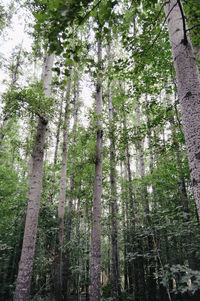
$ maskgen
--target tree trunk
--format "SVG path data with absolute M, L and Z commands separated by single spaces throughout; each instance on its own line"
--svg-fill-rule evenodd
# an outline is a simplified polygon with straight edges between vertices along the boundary
M 77 80 L 77 82 L 75 86 L 74 99 L 74 110 L 73 114 L 74 122 L 72 132 L 73 137 L 72 144 L 72 148 L 71 167 L 71 171 L 69 185 L 69 198 L 66 216 L 66 238 L 67 244 L 65 252 L 65 286 L 66 295 L 65 297 L 67 301 L 68 296 L 67 298 L 69 288 L 68 287 L 70 275 L 70 250 L 68 246 L 68 242 L 69 243 L 71 239 L 72 223 L 72 217 L 73 201 L 74 181 L 75 176 L 74 165 L 75 159 L 74 154 L 75 156 L 73 149 L 76 142 L 76 136 L 77 120 L 78 116 L 79 86 L 79 80 Z
M 91 248 L 91 282 L 90 301 L 100 301 L 101 297 L 101 291 L 100 293 L 101 285 L 101 278 L 100 280 L 101 272 L 101 227 L 100 223 L 101 217 L 101 206 L 102 184 L 102 157 L 103 149 L 102 145 L 103 139 L 103 133 L 101 120 L 102 108 L 102 80 L 100 76 L 102 60 L 102 41 L 100 36 L 98 42 L 98 62 L 99 68 L 97 77 L 96 96 L 96 126 L 97 130 L 96 147 L 95 175 L 94 188 L 93 213 L 92 237 Z M 101 35 L 101 32 L 98 33 Z
M 69 70 L 69 79 L 66 93 L 64 118 L 63 133 L 62 159 L 61 173 L 60 186 L 59 196 L 58 215 L 58 241 L 59 245 L 58 256 L 58 263 L 56 269 L 56 275 L 55 296 L 57 301 L 59 301 L 63 299 L 63 291 L 62 293 L 63 287 L 63 250 L 64 224 L 64 217 L 66 201 L 66 174 L 67 156 L 68 144 L 67 146 L 68 140 L 69 118 L 69 103 L 71 90 L 72 72 L 72 67 L 70 67 Z
M 127 232 L 128 226 L 126 212 L 126 193 L 124 180 L 123 171 L 123 166 L 122 161 L 120 165 L 121 184 L 121 192 L 122 210 L 122 215 L 123 233 L 123 251 L 124 263 L 123 267 L 124 283 L 124 288 L 125 292 L 128 292 L 128 275 L 127 258 L 126 260 L 127 254 L 127 240 L 128 242 L 127 236 Z
M 37 232 L 38 219 L 40 204 L 41 189 L 42 185 L 43 165 L 44 146 L 45 142 L 46 130 L 48 122 L 41 117 L 39 117 L 36 136 L 35 143 L 32 156 L 33 163 L 32 168 L 32 172 L 30 182 L 29 196 L 29 200 L 26 217 L 25 229 L 22 249 L 15 292 L 14 295 L 14 301 L 27 301 L 31 284 L 32 271 L 33 265 Z M 50 97 L 51 84 L 52 76 L 53 54 L 49 55 L 46 55 L 44 64 L 43 83 L 43 89 L 45 97 Z
M 149 234 L 148 234 L 147 238 L 148 242 L 148 249 L 150 256 L 149 255 L 148 265 L 147 286 L 148 296 L 148 300 L 151 301 L 155 301 L 156 299 L 156 281 L 154 278 L 155 271 L 155 267 L 153 245 L 153 233 Z M 152 232 L 152 229 L 150 228 L 151 220 L 150 216 L 149 203 L 147 187 L 146 183 L 144 182 L 145 172 L 144 152 L 143 149 L 144 144 L 142 140 L 143 139 L 139 139 L 138 146 L 139 150 L 140 162 L 140 174 L 141 178 L 143 181 L 141 186 L 142 190 L 142 197 L 144 201 L 145 219 L 147 229 Z M 136 103 L 136 106 L 137 127 L 139 130 L 141 126 L 140 109 L 140 105 L 138 100 Z M 150 158 L 150 164 L 153 164 L 151 160 L 154 158 Z M 145 292 L 145 290 L 144 286 L 141 291 Z M 144 298 L 141 299 L 145 299 L 145 296 Z
M 62 121 L 63 105 L 63 94 L 62 96 L 60 108 L 58 120 L 56 134 L 56 142 L 54 154 L 54 168 L 57 164 L 58 150 L 58 149 L 60 141 L 60 132 Z
M 200 97 L 200 81 L 198 67 L 197 63 L 195 59 L 194 53 L 187 29 L 183 9 L 180 0 L 172 0 L 165 5 L 165 12 L 167 17 L 169 37 L 173 56 L 178 88 L 178 94 L 180 102 L 183 126 L 189 162 L 191 179 L 198 215 L 200 219 L 200 138 L 200 105 L 199 101 Z
M 70 241 L 71 231 L 71 214 L 73 203 L 73 196 L 74 184 L 75 172 L 74 168 L 75 158 L 74 147 L 76 143 L 76 133 L 78 117 L 79 97 L 79 79 L 77 79 L 77 82 L 75 87 L 74 100 L 73 124 L 72 133 L 73 136 L 72 141 L 72 150 L 71 165 L 70 184 L 69 201 L 68 205 L 67 220 L 67 230 L 66 237 L 68 242 Z
M 132 179 L 132 175 L 130 157 L 128 133 L 127 127 L 127 123 L 126 112 L 124 104 L 124 91 L 123 91 L 121 83 L 120 82 L 121 94 L 123 101 L 122 105 L 123 119 L 123 134 L 125 141 L 125 165 L 126 179 L 128 194 L 129 201 L 130 202 L 126 203 L 128 208 L 126 208 L 127 214 L 127 245 L 126 252 L 127 250 L 127 255 L 129 255 L 135 252 L 135 215 L 133 186 Z M 135 266 L 136 262 L 134 260 L 130 261 L 130 259 L 127 264 L 128 278 L 128 289 L 129 293 L 133 298 L 134 292 L 134 284 L 137 285 L 137 280 L 135 272 L 136 272 Z
M 112 301 L 119 301 L 120 285 L 119 261 L 118 240 L 118 225 L 117 218 L 118 210 L 117 199 L 116 176 L 116 167 L 115 144 L 115 130 L 114 125 L 113 108 L 111 94 L 111 84 L 109 79 L 108 86 L 108 95 L 109 117 L 109 122 L 110 144 L 110 174 L 111 196 L 111 220 L 112 228 L 111 232 L 112 244 L 112 256 L 111 275 L 111 279 Z M 111 47 L 109 43 L 108 48 L 108 53 L 109 65 L 111 65 Z

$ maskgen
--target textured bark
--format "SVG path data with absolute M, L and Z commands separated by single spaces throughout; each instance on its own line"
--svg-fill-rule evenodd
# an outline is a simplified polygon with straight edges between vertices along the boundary
M 69 106 L 71 89 L 72 75 L 72 67 L 70 67 L 69 70 L 69 77 L 67 89 L 66 93 L 65 104 L 64 120 L 63 131 L 63 135 L 62 158 L 61 172 L 60 187 L 59 193 L 58 216 L 58 238 L 59 248 L 58 252 L 59 254 L 58 259 L 58 263 L 56 269 L 56 275 L 55 296 L 57 301 L 63 300 L 63 254 L 62 250 L 63 246 L 64 228 L 64 217 L 66 202 L 66 175 L 67 161 L 68 141 L 69 119 Z
M 29 200 L 26 217 L 25 229 L 22 249 L 15 292 L 14 295 L 14 301 L 27 301 L 31 283 L 32 271 L 35 249 L 36 240 L 37 232 L 38 218 L 40 205 L 40 200 L 42 183 L 43 167 L 43 161 L 45 138 L 46 135 L 47 121 L 40 117 L 39 117 L 36 136 L 35 143 L 33 151 L 32 160 L 32 172 L 30 182 L 29 196 Z M 50 97 L 51 84 L 52 74 L 53 54 L 49 55 L 46 55 L 44 64 L 43 83 L 43 90 L 46 97 Z
M 169 37 L 173 56 L 178 88 L 178 93 L 181 109 L 182 119 L 187 150 L 188 155 L 191 179 L 193 190 L 199 218 L 200 218 L 200 137 L 200 81 L 198 68 L 194 53 L 188 32 L 186 33 L 185 18 L 183 19 L 182 15 L 183 9 L 182 11 L 181 1 L 172 0 L 164 6 L 167 18 Z
M 182 164 L 181 155 L 181 151 L 179 147 L 179 146 L 178 142 L 175 146 L 175 152 L 177 164 L 177 168 L 179 179 L 179 191 L 181 198 L 181 203 L 183 210 L 186 214 L 184 218 L 185 221 L 188 222 L 191 220 L 190 216 L 189 199 L 187 193 L 185 180 L 184 176 L 184 172 Z M 191 248 L 189 248 L 185 251 L 187 252 L 189 267 L 192 269 L 196 270 L 198 269 L 197 264 L 198 261 L 196 260 L 195 251 Z M 176 139 L 177 132 L 175 126 L 176 121 L 174 115 L 172 115 L 169 121 L 170 123 L 170 127 L 172 134 L 173 140 L 177 140 Z M 189 245 L 193 240 L 192 236 L 192 232 L 191 234 L 188 228 L 188 234 L 187 232 L 186 238 Z M 167 92 L 166 95 L 167 103 L 170 107 L 172 104 L 172 102 L 169 94 Z
M 102 146 L 103 138 L 103 133 L 101 121 L 102 107 L 102 80 L 100 76 L 101 67 L 102 61 L 102 44 L 101 37 L 99 37 L 98 42 L 98 61 L 99 67 L 97 79 L 96 94 L 96 126 L 97 130 L 96 135 L 96 151 L 95 174 L 94 189 L 93 212 L 92 237 L 91 246 L 91 282 L 90 301 L 100 301 L 101 297 L 101 291 L 100 293 L 101 285 L 101 278 L 100 280 L 101 272 L 101 227 L 100 223 L 101 217 L 101 206 L 102 184 L 102 154 L 103 150 Z
M 110 145 L 110 174 L 111 196 L 111 223 L 112 231 L 111 229 L 112 249 L 112 256 L 111 275 L 111 279 L 112 301 L 119 301 L 120 285 L 120 273 L 119 262 L 118 239 L 118 224 L 117 217 L 118 211 L 117 198 L 116 175 L 116 157 L 115 152 L 116 154 L 115 147 L 115 130 L 114 125 L 113 108 L 111 94 L 111 84 L 109 79 L 108 86 L 108 95 L 109 117 L 109 123 Z M 109 43 L 108 48 L 109 68 L 111 64 L 111 47 Z

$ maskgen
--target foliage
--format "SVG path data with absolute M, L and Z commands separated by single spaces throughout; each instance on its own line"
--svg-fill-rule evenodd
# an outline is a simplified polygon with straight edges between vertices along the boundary
M 57 212 L 59 196 L 63 127 L 64 113 L 61 109 L 61 99 L 65 99 L 70 65 L 73 69 L 72 94 L 70 98 L 69 115 L 68 155 L 66 164 L 67 180 L 64 239 L 62 252 L 64 265 L 64 284 L 68 285 L 68 293 L 74 295 L 86 295 L 90 284 L 89 274 L 91 245 L 92 207 L 96 153 L 96 117 L 94 105 L 87 104 L 87 95 L 81 94 L 89 77 L 90 85 L 96 85 L 97 75 L 101 76 L 103 83 L 103 159 L 103 193 L 101 202 L 102 212 L 102 300 L 112 301 L 111 263 L 112 253 L 112 223 L 115 218 L 118 226 L 118 246 L 120 269 L 121 300 L 131 300 L 139 298 L 143 301 L 142 293 L 151 301 L 151 296 L 163 301 L 167 299 L 167 289 L 174 297 L 175 293 L 183 299 L 187 293 L 187 301 L 192 300 L 192 296 L 199 292 L 200 278 L 199 226 L 190 181 L 190 176 L 179 106 L 176 95 L 176 86 L 162 2 L 145 0 L 141 1 L 104 1 L 84 1 L 38 0 L 25 3 L 35 16 L 34 33 L 37 43 L 37 52 L 42 55 L 41 45 L 57 56 L 53 69 L 57 74 L 52 83 L 52 98 L 45 98 L 42 89 L 42 83 L 32 80 L 22 89 L 18 83 L 3 95 L 3 122 L 1 131 L 2 137 L 0 164 L 0 263 L 3 268 L 0 274 L 2 280 L 0 292 L 0 298 L 11 301 L 15 283 L 23 238 L 25 211 L 27 203 L 28 178 L 27 174 L 31 160 L 32 142 L 35 130 L 35 122 L 38 116 L 49 122 L 45 150 L 40 212 L 31 291 L 31 300 L 53 300 L 56 280 L 55 268 L 59 257 Z M 116 202 L 119 209 L 113 213 L 113 198 L 110 180 L 111 167 L 110 156 L 110 137 L 115 137 L 116 178 Z M 199 8 L 198 1 L 193 1 L 194 7 L 188 1 L 184 1 L 184 6 L 190 27 L 197 25 L 196 14 Z M 99 75 L 96 55 L 96 42 L 100 34 L 103 41 L 103 66 Z M 78 110 L 78 120 L 76 130 L 72 126 L 74 120 L 72 106 L 78 93 L 82 103 Z M 71 196 L 73 202 L 70 220 L 71 233 L 70 240 L 66 239 L 69 223 L 68 216 L 68 201 Z M 113 122 L 109 123 L 108 86 L 110 87 L 113 109 Z M 111 42 L 112 64 L 108 63 L 107 44 Z M 199 34 L 194 26 L 193 42 L 198 45 Z M 57 164 L 53 157 L 58 143 Z M 140 127 L 138 124 L 137 103 L 139 103 Z M 142 158 L 144 162 L 144 173 L 141 172 Z M 94 101 L 95 93 L 92 87 L 91 96 Z M 21 66 L 23 78 L 26 70 Z M 156 292 L 151 292 L 154 283 Z
M 182 294 L 189 291 L 191 295 L 192 294 L 193 294 L 199 289 L 200 279 L 200 273 L 199 271 L 195 271 L 190 269 L 184 265 L 176 265 L 168 266 L 170 265 L 165 265 L 163 270 L 161 269 L 159 277 L 160 277 L 161 281 L 161 282 L 165 287 L 169 287 L 169 282 L 174 279 L 176 281 L 176 285 L 173 289 L 173 292 L 175 292 L 175 294 L 181 293 Z
M 27 114 L 30 116 L 34 115 L 39 116 L 45 120 L 48 120 L 52 118 L 54 110 L 54 99 L 52 98 L 47 98 L 39 91 L 37 91 L 34 87 L 32 88 L 33 89 L 29 88 L 20 89 L 8 92 L 2 96 L 5 103 L 4 112 L 5 110 L 6 119 L 10 118 L 14 116 L 23 117 L 27 116 Z

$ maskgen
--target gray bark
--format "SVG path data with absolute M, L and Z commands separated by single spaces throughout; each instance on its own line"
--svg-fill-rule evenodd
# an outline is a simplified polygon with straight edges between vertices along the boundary
M 102 184 L 102 157 L 103 149 L 102 145 L 103 141 L 103 133 L 101 120 L 102 108 L 102 80 L 100 76 L 101 67 L 102 61 L 102 42 L 101 37 L 99 37 L 98 44 L 98 60 L 99 68 L 97 77 L 96 96 L 96 150 L 95 175 L 94 188 L 93 211 L 92 238 L 91 255 L 91 271 L 90 269 L 91 277 L 91 282 L 90 301 L 100 301 L 101 297 L 101 291 L 100 293 L 101 285 L 101 278 L 100 280 L 101 272 L 101 227 L 100 223 L 101 217 L 101 206 Z
M 32 271 L 33 265 L 37 232 L 38 219 L 40 204 L 41 189 L 42 185 L 43 167 L 43 160 L 46 131 L 48 121 L 45 120 L 41 117 L 39 117 L 36 136 L 35 143 L 32 156 L 32 172 L 30 180 L 29 200 L 26 217 L 25 229 L 22 249 L 15 292 L 14 295 L 14 301 L 27 301 L 31 284 Z M 54 55 L 45 55 L 44 67 L 45 65 L 43 76 L 43 90 L 46 97 L 50 97 L 52 74 L 52 68 Z
M 191 179 L 198 215 L 200 219 L 200 137 L 200 83 L 199 72 L 196 60 L 195 59 L 194 53 L 188 32 L 186 33 L 185 17 L 183 19 L 183 10 L 181 5 L 181 1 L 172 0 L 165 5 L 165 12 L 167 17 L 169 37 L 173 56 L 178 88 L 178 94 L 180 102 L 183 126 L 189 162 Z

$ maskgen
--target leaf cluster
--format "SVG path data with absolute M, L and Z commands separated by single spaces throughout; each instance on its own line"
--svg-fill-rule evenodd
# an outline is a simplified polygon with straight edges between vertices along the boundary
M 32 116 L 33 115 L 38 116 L 44 119 L 45 120 L 49 120 L 53 115 L 54 109 L 53 111 L 54 99 L 52 98 L 46 98 L 42 92 L 37 90 L 33 88 L 24 88 L 22 89 L 15 90 L 13 91 L 9 91 L 3 95 L 3 100 L 5 104 L 4 110 L 6 118 L 7 119 L 16 116 L 22 117 L 27 115 L 27 114 Z

